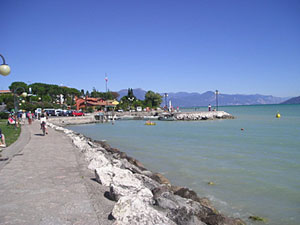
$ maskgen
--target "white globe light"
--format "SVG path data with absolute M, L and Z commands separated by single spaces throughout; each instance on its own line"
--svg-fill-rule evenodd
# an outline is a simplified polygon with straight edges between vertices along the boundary
M 3 64 L 1 65 L 0 66 L 0 74 L 4 76 L 5 76 L 9 75 L 11 70 L 9 66 L 7 64 Z

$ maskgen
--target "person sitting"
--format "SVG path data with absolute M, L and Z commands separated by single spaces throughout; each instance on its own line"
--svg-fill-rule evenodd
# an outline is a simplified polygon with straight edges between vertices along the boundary
M 6 147 L 5 138 L 4 133 L 3 135 L 1 128 L 0 131 L 0 147 Z
M 10 115 L 7 122 L 8 125 L 14 125 L 16 122 Z

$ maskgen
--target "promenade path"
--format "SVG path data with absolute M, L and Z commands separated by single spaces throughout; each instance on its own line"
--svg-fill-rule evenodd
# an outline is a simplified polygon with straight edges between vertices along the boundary
M 10 160 L 0 162 L 0 224 L 27 225 L 43 224 L 47 225 L 74 224 L 82 224 L 101 225 L 112 224 L 113 221 L 108 219 L 109 214 L 112 210 L 114 203 L 105 198 L 104 194 L 107 188 L 97 183 L 93 180 L 94 176 L 93 172 L 88 170 L 84 161 L 81 157 L 78 151 L 69 138 L 63 134 L 50 128 L 48 135 L 42 137 L 39 125 L 39 121 L 35 121 L 32 125 L 26 125 L 22 127 L 22 131 L 18 141 L 4 150 L 1 154 Z

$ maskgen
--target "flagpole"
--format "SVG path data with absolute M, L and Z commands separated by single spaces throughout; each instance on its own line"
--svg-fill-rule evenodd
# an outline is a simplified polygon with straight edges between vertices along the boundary
M 108 90 L 107 87 L 107 83 L 108 81 L 107 74 L 105 74 L 105 78 L 106 86 L 106 94 Z

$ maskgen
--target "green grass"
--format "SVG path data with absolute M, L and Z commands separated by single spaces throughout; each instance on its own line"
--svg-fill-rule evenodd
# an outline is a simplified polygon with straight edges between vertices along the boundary
M 7 119 L 0 119 L 0 127 L 2 130 L 2 132 L 5 136 L 6 146 L 8 146 L 15 142 L 18 138 L 20 134 L 21 130 L 21 128 L 20 127 L 16 128 L 15 127 L 14 125 L 7 125 Z

